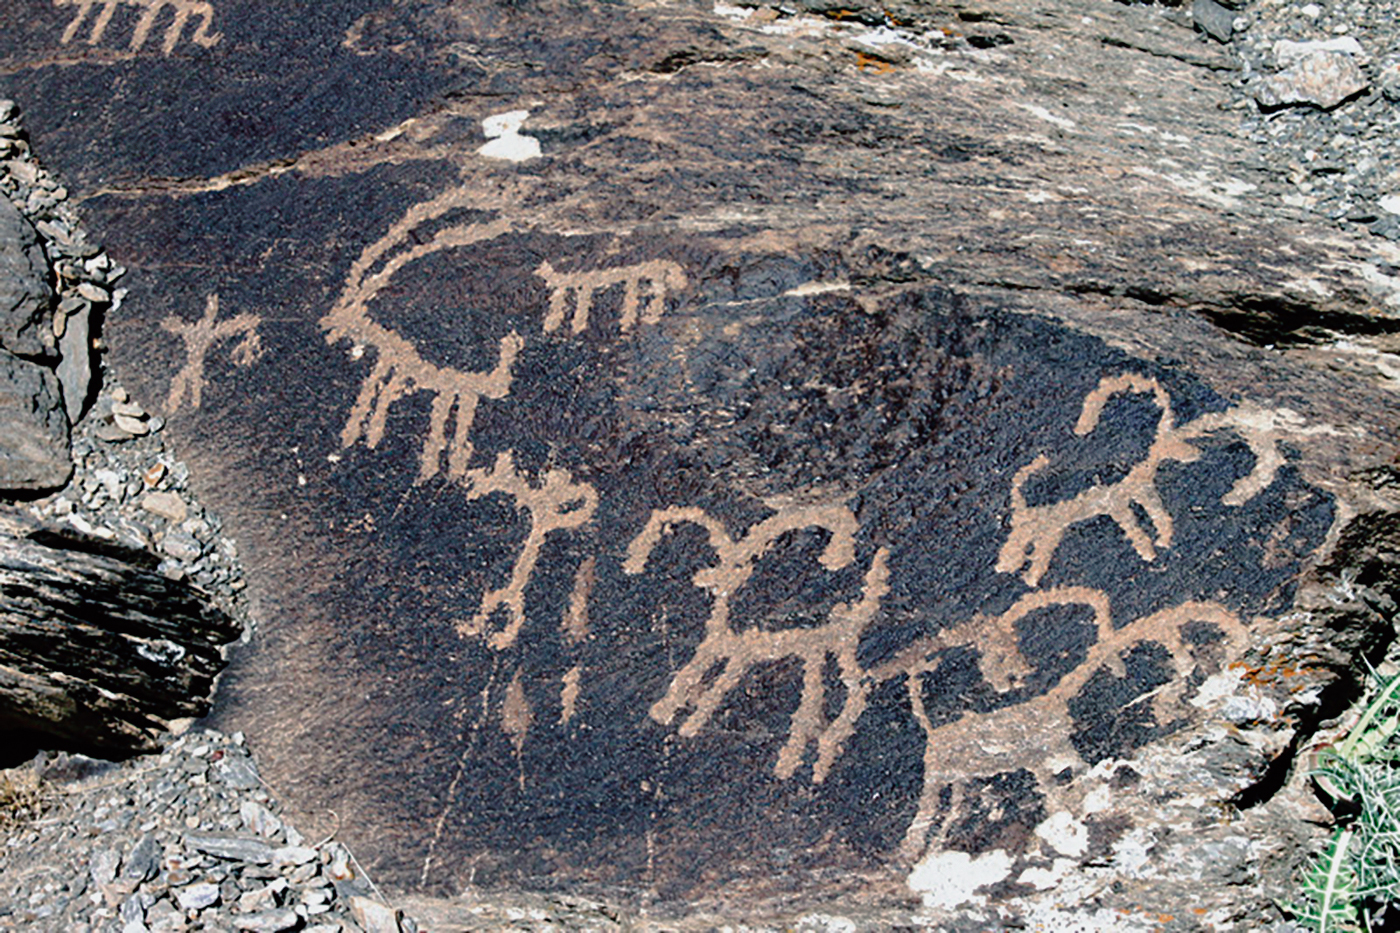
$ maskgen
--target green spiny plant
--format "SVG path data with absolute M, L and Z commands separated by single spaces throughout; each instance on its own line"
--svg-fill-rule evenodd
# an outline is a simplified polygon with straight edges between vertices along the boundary
M 1322 752 L 1311 776 L 1331 801 L 1338 825 L 1324 851 L 1310 864 L 1303 882 L 1304 903 L 1288 907 L 1300 922 L 1321 933 L 1375 929 L 1373 908 L 1400 903 L 1400 749 L 1395 738 L 1400 731 L 1400 675 L 1384 679 L 1375 674 L 1361 716 L 1346 738 Z

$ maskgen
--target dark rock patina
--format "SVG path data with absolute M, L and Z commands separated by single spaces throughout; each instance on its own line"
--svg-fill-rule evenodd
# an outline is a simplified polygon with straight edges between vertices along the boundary
M 0 14 L 1 89 L 30 102 L 30 122 L 125 265 L 131 294 L 108 332 L 124 380 L 162 413 L 250 561 L 261 634 L 226 688 L 221 722 L 254 734 L 270 781 L 312 823 L 333 808 L 377 875 L 401 889 L 552 888 L 736 914 L 831 901 L 936 911 L 977 903 L 1036 917 L 1038 889 L 1085 908 L 1227 909 L 1249 917 L 1289 868 L 1280 854 L 1236 866 L 1239 833 L 1208 814 L 1269 799 L 1345 670 L 1383 640 L 1397 402 L 1384 383 L 1396 302 L 1348 267 L 1351 247 L 1248 199 L 1263 180 L 1217 107 L 1223 53 L 1153 11 L 1079 2 L 1009 10 L 913 4 L 808 17 L 719 6 L 501 6 L 484 3 L 319 3 L 314 14 L 226 0 L 142 28 L 137 5 L 117 2 L 104 32 L 76 8 L 26 0 Z M 1190 872 L 1243 879 L 1256 900 L 1191 882 Z

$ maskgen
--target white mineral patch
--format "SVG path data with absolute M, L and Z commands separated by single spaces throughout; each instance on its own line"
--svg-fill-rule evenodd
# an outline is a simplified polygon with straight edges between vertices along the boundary
M 1273 720 L 1277 713 L 1278 707 L 1274 701 L 1262 695 L 1257 688 L 1251 688 L 1248 693 L 1231 696 L 1221 708 L 1220 713 L 1227 720 L 1238 725 L 1249 722 L 1268 722 Z
M 1017 883 L 1030 885 L 1039 890 L 1047 890 L 1057 886 L 1065 876 L 1078 863 L 1073 859 L 1056 859 L 1050 868 L 1040 867 L 1027 868 L 1017 879 Z
M 478 149 L 478 154 L 484 157 L 518 162 L 542 156 L 539 139 L 524 135 L 519 132 L 529 114 L 529 110 L 516 110 L 490 116 L 482 120 L 483 132 L 491 141 Z
M 1071 813 L 1067 811 L 1061 811 L 1050 816 L 1035 829 L 1035 834 L 1047 843 L 1052 849 L 1061 854 L 1071 856 L 1083 856 L 1088 849 L 1089 835 L 1087 827 Z
M 932 909 L 951 909 L 972 901 L 983 901 L 973 893 L 978 889 L 1004 880 L 1009 875 L 1012 865 L 1012 858 L 1001 849 L 974 858 L 966 853 L 953 851 L 931 852 L 915 866 L 908 879 L 910 890 L 922 895 L 925 907 Z
M 1077 124 L 1072 120 L 1054 114 L 1044 107 L 1037 105 L 1016 102 L 1016 106 L 1043 120 L 1067 130 L 1077 129 Z
M 1130 831 L 1113 845 L 1112 865 L 1121 873 L 1130 877 L 1142 877 L 1151 851 L 1155 846 L 1155 841 L 1147 830 L 1139 828 Z
M 1108 809 L 1112 803 L 1112 792 L 1107 784 L 1101 784 L 1086 794 L 1081 805 L 1081 809 L 1085 816 Z
M 1245 672 L 1243 668 L 1223 670 L 1207 678 L 1199 687 L 1196 694 L 1189 702 L 1200 709 L 1211 709 L 1227 698 L 1233 695 L 1238 689 Z
M 1358 58 L 1365 58 L 1364 49 L 1354 37 L 1345 36 L 1327 40 L 1318 40 L 1302 42 L 1287 40 L 1280 40 L 1276 42 L 1273 49 L 1276 63 L 1279 68 L 1285 68 L 1319 52 L 1338 52 L 1351 55 Z
M 1381 208 L 1386 211 L 1393 214 L 1400 214 L 1400 195 L 1391 194 L 1379 198 L 1378 203 Z
M 810 281 L 797 286 L 784 293 L 784 297 L 800 297 L 835 292 L 846 292 L 852 289 L 851 283 L 839 281 L 824 282 Z

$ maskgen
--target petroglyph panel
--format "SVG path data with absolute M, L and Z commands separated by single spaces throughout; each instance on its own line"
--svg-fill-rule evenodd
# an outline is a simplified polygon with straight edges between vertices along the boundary
M 402 750 L 403 762 L 353 780 L 394 811 L 382 873 L 403 884 L 452 891 L 466 884 L 595 883 L 685 900 L 701 885 L 769 885 L 772 879 L 904 877 L 933 853 L 1001 851 L 1035 865 L 1037 828 L 1051 814 L 1082 814 L 1092 769 L 1200 722 L 1201 685 L 1230 671 L 1289 609 L 1299 573 L 1333 527 L 1333 500 L 1299 475 L 1297 443 L 1338 428 L 1215 390 L 1180 368 L 1135 357 L 1049 320 L 972 306 L 937 286 L 863 292 L 833 262 L 659 236 L 542 233 L 451 188 L 414 206 L 389 209 L 323 279 L 324 299 L 294 320 L 227 288 L 191 322 L 188 301 L 157 311 L 153 326 L 168 346 L 181 337 L 167 392 L 173 425 L 227 420 L 240 400 L 279 399 L 271 434 L 285 440 L 282 512 L 302 515 L 325 582 L 301 609 L 317 615 L 315 693 L 290 677 L 285 699 L 336 717 L 353 707 L 355 741 Z M 314 377 L 316 393 L 286 392 Z

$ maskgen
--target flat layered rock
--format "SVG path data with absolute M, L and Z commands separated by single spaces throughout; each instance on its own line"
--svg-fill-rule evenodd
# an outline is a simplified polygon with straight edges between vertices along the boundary
M 93 8 L 26 1 L 0 17 L 4 81 L 128 273 L 129 296 L 108 328 L 115 365 L 178 442 L 250 562 L 250 587 L 267 623 L 225 688 L 220 722 L 255 736 L 269 780 L 312 825 L 332 808 L 373 873 L 399 890 L 592 893 L 669 914 L 752 917 L 834 903 L 873 928 L 916 916 L 969 925 L 1054 916 L 1062 904 L 1260 919 L 1296 861 L 1301 793 L 1278 793 L 1295 755 L 1365 651 L 1381 646 L 1393 602 L 1395 397 L 1390 380 L 1397 302 L 1356 244 L 1282 215 L 1255 194 L 1266 181 L 1221 111 L 1223 52 L 1159 12 L 1107 4 L 781 11 L 716 5 L 511 9 L 475 3 L 322 4 L 311 18 L 236 0 L 183 6 L 171 20 L 118 1 L 99 30 Z

